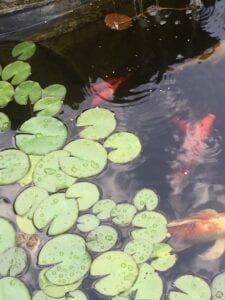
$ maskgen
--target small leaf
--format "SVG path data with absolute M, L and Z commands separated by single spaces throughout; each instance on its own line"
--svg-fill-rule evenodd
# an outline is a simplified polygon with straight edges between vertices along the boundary
M 27 215 L 20 217 L 22 216 L 17 215 L 16 217 L 16 221 L 17 225 L 22 232 L 28 234 L 34 234 L 36 233 L 36 229 L 34 225 L 32 220 L 28 219 Z
M 4 107 L 11 101 L 12 101 L 14 93 L 14 89 L 12 85 L 6 81 L 0 81 L 0 108 Z
M 169 245 L 165 243 L 160 243 L 155 245 L 153 251 L 151 255 L 151 257 L 156 258 L 156 259 L 152 261 L 151 265 L 155 270 L 160 271 L 166 271 L 172 267 L 173 267 L 177 259 L 176 255 L 171 253 L 172 251 L 172 247 Z
M 22 60 L 26 60 L 33 56 L 36 51 L 36 46 L 33 42 L 29 41 L 25 41 L 18 44 L 14 47 L 12 51 L 12 55 L 13 57 L 17 57 L 17 59 Z
M 71 292 L 68 294 L 72 297 L 71 300 L 88 300 L 87 296 L 81 291 L 80 290 L 76 290 L 76 291 Z
M 30 168 L 28 172 L 23 178 L 18 181 L 18 183 L 22 185 L 22 186 L 26 185 L 31 184 L 34 170 L 37 164 L 42 157 L 43 156 L 39 156 L 29 155 L 30 164 Z
M 1 299 L 8 300 L 13 300 L 17 299 L 26 300 L 31 300 L 31 298 L 28 290 L 24 283 L 20 280 L 16 278 L 12 277 L 6 277 L 0 279 L 0 291 Z
M 117 224 L 122 225 L 129 225 L 131 222 L 136 212 L 136 208 L 131 204 L 127 203 L 120 203 L 122 204 L 117 204 L 111 211 L 112 221 Z
M 132 256 L 137 264 L 143 263 L 148 260 L 151 256 L 152 251 L 153 249 L 153 245 L 147 240 L 143 240 L 137 239 L 129 242 L 126 246 L 124 250 L 126 253 Z
M 15 92 L 15 100 L 18 104 L 22 105 L 26 105 L 28 102 L 29 101 L 33 104 L 41 98 L 42 92 L 41 86 L 40 86 L 38 82 L 30 81 L 25 81 L 16 87 Z
M 33 295 L 32 300 L 55 300 L 55 296 L 54 298 L 52 297 L 47 296 L 43 291 L 38 291 Z M 61 298 L 57 297 L 58 300 L 67 300 L 66 297 Z
M 141 210 L 145 208 L 148 210 L 153 210 L 157 207 L 158 203 L 159 200 L 157 195 L 154 191 L 150 189 L 145 188 L 139 191 L 138 191 L 133 200 L 133 202 L 135 206 L 138 210 Z
M 0 218 L 0 254 L 7 250 L 8 249 L 15 246 L 16 242 L 16 235 L 14 227 L 12 226 L 10 222 L 3 218 Z
M 16 85 L 17 85 L 26 80 L 31 74 L 31 68 L 29 64 L 25 62 L 20 61 L 16 61 L 8 65 L 3 69 L 2 74 L 2 79 L 6 81 L 10 79 L 11 79 L 11 84 Z
M 116 230 L 113 227 L 105 225 L 100 225 L 102 226 L 99 226 L 88 234 L 86 238 L 86 244 L 89 249 L 95 252 L 104 252 L 110 250 L 116 243 L 118 239 L 118 234 Z
M 97 140 L 105 138 L 110 134 L 113 132 L 116 127 L 116 122 L 114 114 L 109 110 L 104 108 L 100 108 L 96 107 L 85 111 L 77 118 L 77 126 L 82 127 L 86 127 L 79 134 L 81 138 L 89 139 L 93 140 Z
M 37 115 L 40 116 L 53 116 L 57 114 L 60 110 L 62 106 L 62 102 L 56 98 L 54 97 L 47 97 L 43 98 L 35 103 L 33 110 L 34 108 L 34 112 L 38 112 Z
M 1 112 L 0 113 L 0 133 L 3 132 L 4 132 L 8 129 L 10 125 L 10 121 L 7 115 Z
M 116 149 L 111 151 L 108 155 L 108 159 L 115 163 L 126 163 L 131 161 L 135 159 L 139 154 L 141 150 L 141 145 L 139 139 L 134 134 L 127 132 L 118 132 L 108 137 L 104 144 L 104 148 L 109 148 Z
M 0 275 L 3 276 L 16 276 L 22 273 L 26 266 L 27 262 L 27 256 L 25 251 L 23 248 L 15 247 L 11 247 L 4 252 L 0 254 Z
M 44 89 L 42 93 L 42 97 L 44 98 L 48 97 L 52 97 L 58 99 L 59 101 L 63 101 L 65 99 L 66 93 L 67 92 L 65 86 L 64 86 L 60 84 L 52 84 Z
M 110 13 L 105 16 L 105 21 L 104 19 L 106 26 L 107 26 L 112 29 L 120 31 L 123 30 L 127 29 L 132 26 L 132 21 L 134 20 L 130 17 L 126 15 L 117 13 Z
M 218 275 L 213 279 L 211 288 L 212 292 L 212 299 L 215 300 L 225 300 L 225 273 L 222 273 Z
M 105 200 L 101 200 L 97 202 L 96 202 L 92 209 L 93 213 L 97 215 L 98 219 L 103 220 L 109 219 L 111 216 L 111 212 L 112 210 L 116 205 L 114 201 L 110 199 L 103 199 Z
M 77 219 L 77 228 L 82 232 L 88 232 L 95 229 L 100 223 L 99 219 L 95 216 L 90 214 L 86 214 L 81 216 Z

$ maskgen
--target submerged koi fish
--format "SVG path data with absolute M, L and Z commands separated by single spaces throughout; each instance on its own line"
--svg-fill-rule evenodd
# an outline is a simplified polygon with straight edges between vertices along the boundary
M 170 221 L 167 226 L 168 230 L 168 237 L 170 238 L 169 242 L 175 251 L 181 251 L 190 247 L 195 244 L 213 241 L 215 242 L 207 251 L 200 256 L 202 259 L 209 260 L 217 259 L 224 253 L 225 249 L 225 213 L 218 213 L 214 210 L 208 209 L 199 212 L 187 218 Z
M 202 162 L 202 158 L 204 151 L 207 147 L 206 140 L 210 136 L 215 118 L 214 114 L 208 114 L 202 119 L 194 124 L 190 124 L 183 120 L 177 119 L 176 118 L 175 122 L 179 130 L 185 134 L 184 140 L 177 154 L 176 159 L 173 163 L 173 173 L 169 177 L 170 184 L 173 189 L 173 194 L 177 194 L 181 191 L 184 180 L 191 171 L 195 166 Z
M 93 84 L 88 88 L 88 92 L 90 96 L 93 96 L 91 103 L 94 106 L 101 104 L 104 101 L 108 100 L 112 101 L 113 99 L 113 95 L 115 91 L 119 86 L 119 85 L 127 79 L 127 77 L 121 77 L 119 78 L 112 79 L 106 80 L 107 81 L 102 80 Z

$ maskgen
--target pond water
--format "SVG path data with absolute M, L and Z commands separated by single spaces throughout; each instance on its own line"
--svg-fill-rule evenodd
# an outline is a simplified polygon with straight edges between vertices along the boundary
M 44 87 L 57 82 L 65 85 L 68 92 L 62 112 L 58 116 L 70 129 L 70 141 L 79 134 L 73 120 L 85 110 L 94 107 L 93 97 L 88 90 L 90 83 L 122 77 L 124 81 L 116 88 L 113 99 L 99 99 L 99 106 L 107 108 L 116 113 L 117 131 L 131 131 L 140 138 L 142 150 L 139 156 L 131 163 L 120 165 L 109 163 L 106 169 L 100 175 L 87 179 L 100 187 L 102 200 L 109 198 L 117 202 L 130 202 L 137 191 L 145 187 L 153 189 L 161 197 L 157 210 L 167 217 L 168 222 L 177 218 L 185 218 L 204 209 L 213 209 L 219 212 L 225 212 L 225 104 L 225 21 L 224 17 L 225 5 L 223 1 L 211 2 L 201 3 L 194 9 L 179 11 L 167 10 L 153 11 L 134 21 L 132 27 L 121 32 L 108 29 L 102 20 L 78 31 L 69 33 L 46 42 L 47 47 L 39 44 L 36 54 L 29 60 L 32 67 L 32 80 L 36 80 Z M 159 274 L 164 282 L 164 294 L 161 299 L 168 299 L 168 292 L 173 281 L 179 276 L 186 274 L 194 274 L 203 278 L 210 284 L 214 277 L 225 270 L 225 253 L 217 259 L 207 261 L 200 259 L 199 255 L 209 248 L 214 242 L 198 243 L 180 252 L 175 266 L 169 270 Z M 12 122 L 12 130 L 0 135 L 0 149 L 15 147 L 13 137 L 18 127 L 31 116 L 29 108 L 11 102 L 7 107 L 1 110 L 9 116 Z M 22 188 L 18 185 L 0 186 L 0 198 L 8 199 L 10 203 L 1 203 L 4 207 L 0 215 L 9 218 L 15 223 L 15 217 L 11 205 Z M 175 119 L 185 120 L 185 125 L 193 127 L 209 114 L 216 116 L 212 126 L 205 138 L 201 130 L 191 136 L 179 129 L 183 123 Z M 39 270 L 31 253 L 30 270 L 21 277 L 27 284 L 31 291 L 38 289 L 37 279 Z M 93 278 L 88 276 L 82 283 L 82 288 L 91 300 L 112 299 L 98 294 L 93 287 Z M 0 47 L 1 62 L 3 66 L 12 61 L 10 54 L 13 43 L 2 43 Z M 121 249 L 129 237 L 130 227 L 117 227 L 121 238 L 113 249 Z M 185 176 L 176 173 L 176 163 L 179 159 L 185 166 Z M 41 246 L 46 240 L 45 234 L 41 233 Z M 134 15 L 132 5 L 125 13 Z M 145 2 L 144 11 L 153 3 Z M 165 3 L 161 6 L 172 7 L 171 3 Z M 208 55 L 195 58 L 204 53 Z

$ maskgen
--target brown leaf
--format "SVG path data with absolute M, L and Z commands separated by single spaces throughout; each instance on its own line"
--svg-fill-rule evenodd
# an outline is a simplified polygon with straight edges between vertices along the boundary
M 112 13 L 105 16 L 105 22 L 106 26 L 110 27 L 111 29 L 120 30 L 118 31 L 124 30 L 132 26 L 132 18 L 126 15 L 122 14 L 114 13 Z

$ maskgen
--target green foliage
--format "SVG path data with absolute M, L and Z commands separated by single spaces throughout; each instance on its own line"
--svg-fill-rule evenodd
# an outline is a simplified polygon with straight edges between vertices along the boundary
M 1 299 L 8 300 L 22 299 L 25 300 L 31 300 L 31 298 L 28 290 L 24 283 L 20 280 L 16 278 L 12 277 L 6 277 L 0 279 L 0 291 Z
M 31 68 L 29 64 L 25 62 L 20 61 L 16 61 L 8 65 L 3 69 L 2 74 L 2 78 L 4 81 L 11 80 L 11 84 L 16 85 L 17 85 L 26 80 L 31 74 Z
M 20 60 L 26 60 L 33 56 L 36 51 L 36 47 L 35 43 L 34 43 L 30 41 L 26 41 L 18 44 L 13 48 L 12 52 L 12 56 L 15 57 Z
M 4 107 L 12 100 L 14 93 L 14 89 L 12 85 L 6 81 L 0 81 L 0 108 Z
M 3 132 L 4 132 L 8 129 L 10 125 L 10 121 L 7 115 L 1 112 L 0 113 L 0 133 Z
M 30 81 L 25 81 L 23 82 L 15 88 L 15 100 L 18 104 L 22 105 L 26 105 L 28 102 L 29 100 L 31 104 L 37 103 L 36 102 L 41 98 L 42 92 L 42 91 L 41 87 L 38 82 Z

